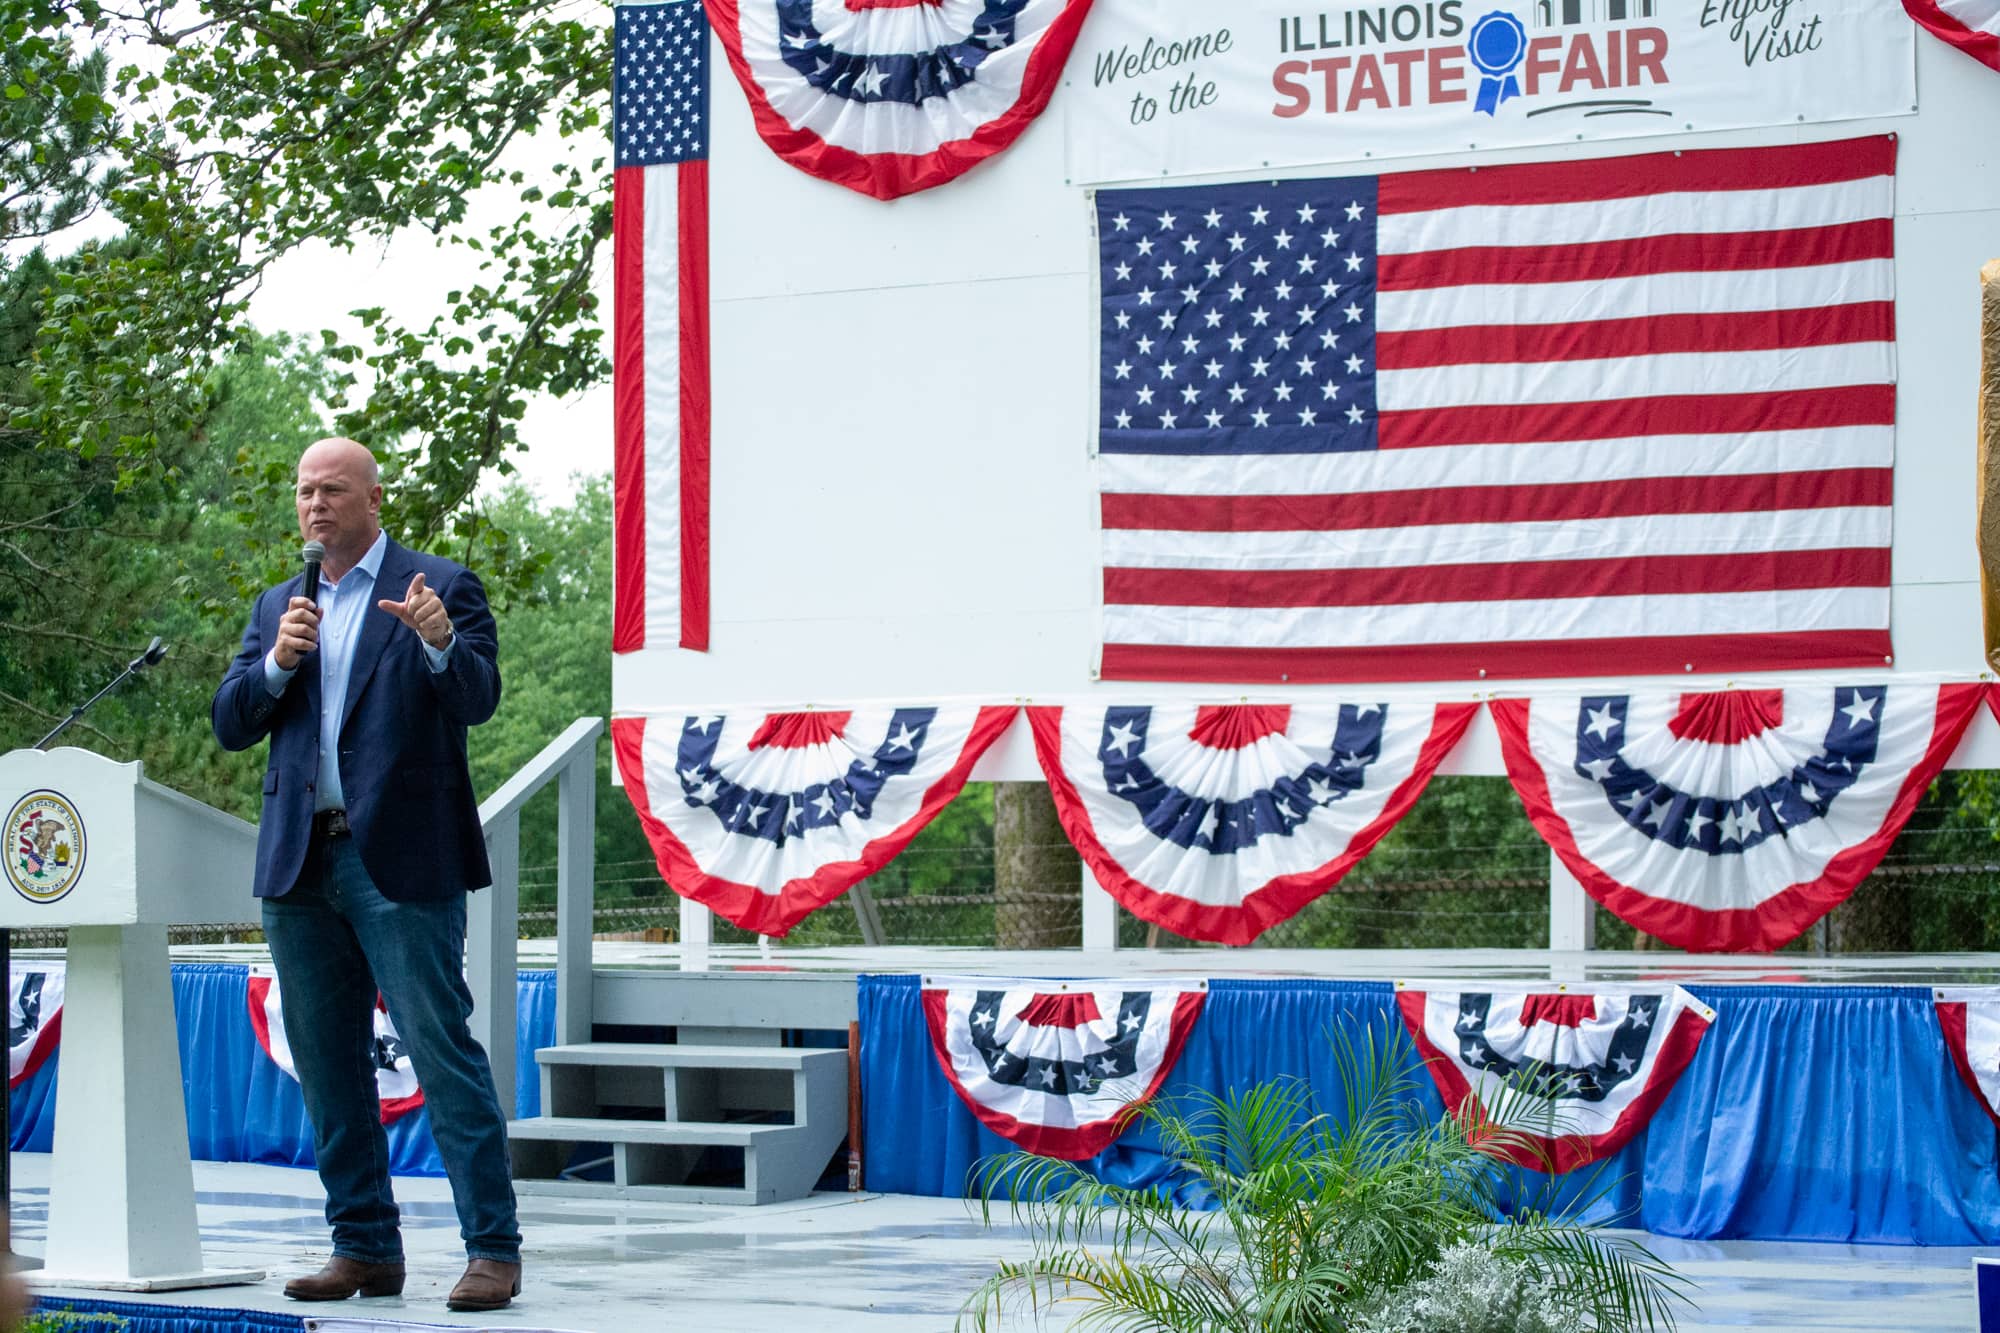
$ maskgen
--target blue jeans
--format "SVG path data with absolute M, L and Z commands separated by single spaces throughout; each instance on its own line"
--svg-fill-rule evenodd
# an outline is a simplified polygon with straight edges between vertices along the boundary
M 436 902 L 395 902 L 383 896 L 365 869 L 351 837 L 314 842 L 300 881 L 287 895 L 262 900 L 263 925 L 283 994 L 283 1021 L 311 1124 L 335 1255 L 372 1263 L 398 1262 L 402 1248 L 372 1059 L 373 1013 L 378 988 L 410 1056 L 452 1190 L 468 1257 L 519 1262 L 520 1242 L 505 1126 L 486 1055 L 468 1030 L 474 1001 L 462 974 L 466 913 L 464 894 Z

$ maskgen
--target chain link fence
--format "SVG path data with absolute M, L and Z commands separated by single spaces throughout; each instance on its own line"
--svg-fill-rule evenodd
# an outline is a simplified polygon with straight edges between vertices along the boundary
M 1249 948 L 1541 948 L 1548 939 L 1547 850 L 1500 778 L 1438 778 L 1410 816 L 1338 884 Z M 1068 842 L 1017 843 L 1007 852 L 1012 869 L 998 885 L 991 823 L 929 828 L 869 883 L 884 944 L 1059 950 L 1081 944 L 1081 864 Z M 2000 818 L 1982 818 L 1961 788 L 1967 775 L 1946 775 L 1881 862 L 1848 900 L 1786 948 L 1805 953 L 2000 951 Z M 680 902 L 649 857 L 597 865 L 594 930 L 598 938 L 673 943 L 680 938 Z M 785 943 L 798 946 L 860 946 L 866 942 L 856 904 L 844 896 L 815 911 L 792 930 Z M 555 934 L 555 866 L 522 868 L 520 934 L 526 940 Z M 252 921 L 234 925 L 171 928 L 171 943 L 261 943 L 261 929 Z M 1181 948 L 1195 944 L 1119 909 L 1120 947 Z M 1597 947 L 1616 950 L 1663 947 L 1598 907 Z M 16 930 L 14 948 L 59 948 L 67 938 L 61 930 Z M 755 943 L 757 937 L 717 918 L 713 937 L 720 943 Z M 2000 787 L 2000 774 L 1979 774 L 1972 780 Z

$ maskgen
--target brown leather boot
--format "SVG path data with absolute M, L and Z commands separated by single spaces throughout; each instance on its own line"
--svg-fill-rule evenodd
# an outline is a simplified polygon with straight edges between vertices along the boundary
M 405 1266 L 403 1262 L 370 1263 L 336 1255 L 316 1274 L 290 1280 L 283 1290 L 288 1298 L 304 1301 L 324 1301 L 341 1300 L 357 1294 L 368 1297 L 400 1295 L 405 1285 Z
M 500 1309 L 508 1305 L 512 1297 L 521 1293 L 521 1264 L 476 1258 L 470 1260 L 463 1276 L 447 1297 L 447 1308 L 454 1311 L 484 1311 Z

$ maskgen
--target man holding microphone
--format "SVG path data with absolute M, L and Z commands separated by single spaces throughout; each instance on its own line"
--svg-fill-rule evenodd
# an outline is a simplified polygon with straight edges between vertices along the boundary
M 388 539 L 378 526 L 382 492 L 374 456 L 356 441 L 334 438 L 312 444 L 297 465 L 296 512 L 309 557 L 307 572 L 258 596 L 238 654 L 212 700 L 212 728 L 225 749 L 240 750 L 270 738 L 254 887 L 284 1000 L 284 1025 L 310 1117 L 334 1247 L 322 1271 L 287 1283 L 286 1295 L 305 1301 L 400 1294 L 404 1284 L 403 1253 L 372 1063 L 373 1011 L 379 990 L 411 1057 L 454 1197 L 469 1263 L 446 1303 L 457 1310 L 497 1310 L 520 1291 L 520 1241 L 503 1116 L 485 1054 L 469 1032 L 472 997 L 462 975 L 467 893 L 491 882 L 466 756 L 466 730 L 493 715 L 500 696 L 495 625 L 477 576 L 454 562 L 413 552 Z

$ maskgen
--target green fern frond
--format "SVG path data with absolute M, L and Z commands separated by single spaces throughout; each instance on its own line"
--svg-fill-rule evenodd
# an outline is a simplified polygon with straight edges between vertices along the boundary
M 1497 1222 L 1520 1179 L 1502 1159 L 1533 1160 L 1540 1143 L 1565 1131 L 1550 1100 L 1511 1086 L 1438 1119 L 1419 1114 L 1419 1064 L 1400 1024 L 1376 1024 L 1333 1043 L 1343 1093 L 1337 1114 L 1328 1115 L 1302 1079 L 1275 1079 L 1240 1090 L 1195 1092 L 1136 1108 L 1130 1116 L 1151 1126 L 1187 1194 L 1162 1186 L 1132 1189 L 1098 1181 L 1077 1164 L 1019 1154 L 983 1161 L 973 1173 L 981 1213 L 988 1221 L 1002 1198 L 1035 1244 L 1031 1260 L 1001 1266 L 967 1302 L 961 1323 L 983 1330 L 1012 1312 L 1046 1318 L 1059 1307 L 1073 1328 L 1261 1333 L 1347 1333 L 1367 1313 L 1447 1274 L 1446 1256 L 1480 1252 L 1518 1268 L 1601 1333 L 1671 1330 L 1689 1286 L 1641 1245 L 1582 1223 L 1583 1210 L 1601 1205 L 1615 1180 L 1565 1186 L 1568 1206 L 1520 1206 L 1512 1224 Z M 1197 1212 L 1176 1201 L 1191 1194 L 1210 1206 Z

